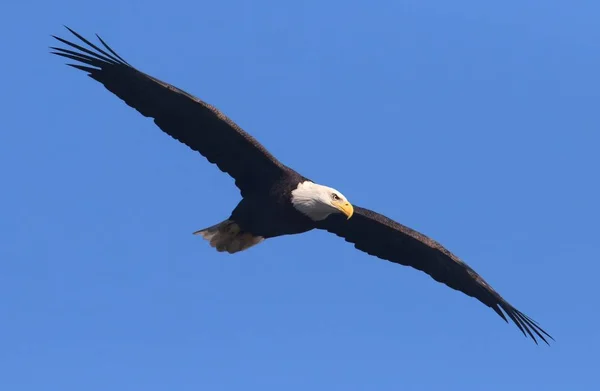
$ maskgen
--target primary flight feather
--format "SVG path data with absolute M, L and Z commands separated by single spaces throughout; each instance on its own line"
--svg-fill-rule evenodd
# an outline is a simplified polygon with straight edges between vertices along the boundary
M 360 250 L 374 256 L 423 271 L 437 281 L 477 299 L 492 309 L 507 322 L 507 315 L 523 333 L 537 343 L 538 338 L 547 343 L 552 337 L 534 321 L 508 303 L 470 267 L 434 240 L 375 212 L 351 204 L 340 191 L 314 182 L 281 163 L 255 139 L 213 106 L 171 85 L 144 73 L 131 66 L 98 36 L 101 48 L 67 27 L 70 32 L 82 42 L 77 44 L 58 37 L 52 36 L 70 48 L 52 47 L 53 53 L 77 62 L 68 65 L 83 71 L 144 116 L 153 118 L 156 125 L 166 133 L 203 155 L 207 160 L 232 177 L 240 190 L 242 198 L 229 217 L 222 222 L 196 232 L 220 252 L 234 253 L 248 249 L 268 238 L 306 232 L 313 229 L 325 230 L 343 238 Z

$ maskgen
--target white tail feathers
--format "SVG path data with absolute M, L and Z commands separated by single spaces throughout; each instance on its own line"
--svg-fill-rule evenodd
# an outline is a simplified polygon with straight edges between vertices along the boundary
M 265 239 L 260 236 L 255 236 L 250 233 L 245 232 L 241 232 L 240 227 L 234 222 L 230 220 L 225 220 L 225 221 L 205 229 L 194 232 L 195 235 L 200 235 L 205 239 L 209 241 L 211 246 L 220 252 L 226 251 L 229 253 L 234 253 L 245 250 L 259 243 Z

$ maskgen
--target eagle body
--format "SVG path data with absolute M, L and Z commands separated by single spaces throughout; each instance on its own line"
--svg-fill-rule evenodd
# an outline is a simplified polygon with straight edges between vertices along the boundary
M 354 205 L 338 190 L 316 183 L 283 164 L 255 139 L 215 107 L 172 85 L 142 72 L 130 65 L 98 36 L 102 47 L 92 43 L 71 29 L 67 28 L 82 44 L 78 44 L 55 36 L 58 41 L 69 47 L 52 47 L 52 53 L 75 61 L 69 65 L 85 73 L 142 115 L 151 118 L 162 131 L 199 153 L 225 173 L 232 177 L 241 194 L 241 200 L 226 219 L 196 232 L 220 252 L 235 253 L 246 250 L 269 238 L 302 233 L 315 229 L 327 231 L 352 244 L 356 249 L 373 256 L 427 273 L 432 279 L 478 300 L 505 320 L 510 319 L 523 333 L 537 343 L 538 338 L 547 343 L 552 337 L 533 320 L 518 310 L 507 301 L 467 264 L 436 241 L 379 213 Z
M 209 240 L 211 246 L 222 252 L 237 253 L 261 242 L 265 239 L 279 236 L 303 233 L 319 227 L 319 223 L 333 213 L 342 213 L 350 218 L 355 210 L 340 192 L 332 188 L 314 183 L 291 169 L 287 169 L 285 175 L 278 178 L 271 183 L 265 182 L 246 194 L 233 211 L 228 219 L 216 225 L 194 232 Z
M 316 228 L 315 222 L 307 216 L 298 211 L 292 204 L 292 192 L 297 186 L 307 180 L 296 173 L 292 173 L 271 184 L 265 193 L 250 194 L 242 199 L 232 212 L 229 219 L 234 221 L 239 225 L 241 230 L 266 239 L 284 235 L 297 234 Z
M 259 188 L 245 196 L 234 209 L 228 219 L 218 224 L 195 232 L 210 241 L 211 246 L 222 252 L 237 253 L 261 242 L 265 239 L 286 235 L 303 233 L 315 228 L 316 224 L 311 218 L 294 208 L 292 201 L 292 191 L 307 180 L 292 170 L 290 173 L 278 179 L 264 188 Z

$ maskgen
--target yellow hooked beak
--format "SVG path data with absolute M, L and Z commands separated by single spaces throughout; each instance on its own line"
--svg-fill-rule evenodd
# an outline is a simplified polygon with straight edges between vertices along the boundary
M 343 201 L 339 200 L 341 201 L 335 201 L 334 200 L 333 205 L 345 215 L 347 216 L 347 220 L 351 218 L 354 212 L 353 206 L 348 202 L 347 201 Z

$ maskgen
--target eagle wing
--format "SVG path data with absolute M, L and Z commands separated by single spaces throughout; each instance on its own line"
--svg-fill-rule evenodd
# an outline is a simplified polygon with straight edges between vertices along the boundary
M 343 238 L 348 242 L 353 243 L 356 248 L 369 254 L 396 263 L 415 268 L 428 274 L 435 280 L 475 298 L 492 309 L 506 321 L 505 313 L 527 337 L 528 334 L 537 344 L 536 336 L 548 344 L 546 337 L 553 338 L 533 320 L 512 306 L 497 293 L 484 279 L 465 263 L 437 242 L 422 234 L 373 211 L 355 206 L 353 216 L 348 220 L 343 215 L 335 214 L 320 222 L 318 228 L 325 230 Z
M 68 65 L 86 72 L 90 77 L 103 84 L 106 88 L 143 115 L 152 118 L 158 127 L 171 136 L 206 157 L 208 161 L 217 165 L 219 169 L 233 177 L 242 194 L 267 186 L 289 169 L 281 163 L 255 139 L 213 106 L 176 87 L 137 70 L 125 61 L 98 36 L 99 40 L 106 50 L 101 49 L 68 27 L 69 31 L 89 47 L 82 46 L 54 36 L 59 41 L 75 50 L 56 47 L 51 47 L 54 54 L 77 61 L 77 63 Z

